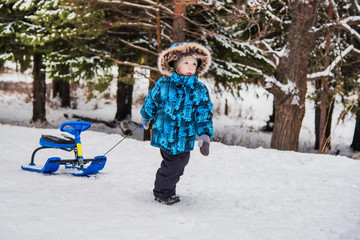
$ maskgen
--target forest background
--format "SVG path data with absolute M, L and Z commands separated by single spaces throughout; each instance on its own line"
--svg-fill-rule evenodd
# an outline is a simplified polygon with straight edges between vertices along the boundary
M 114 120 L 119 122 L 131 119 L 132 94 L 135 81 L 134 73 L 143 74 L 139 69 L 147 69 L 150 89 L 160 76 L 156 66 L 158 54 L 175 42 L 196 41 L 209 47 L 213 57 L 212 66 L 207 77 L 213 80 L 218 90 L 224 89 L 237 95 L 243 86 L 254 84 L 267 90 L 274 97 L 273 112 L 266 129 L 272 131 L 271 148 L 283 150 L 298 150 L 300 130 L 305 113 L 305 102 L 308 84 L 312 84 L 316 90 L 310 97 L 315 103 L 315 147 L 321 154 L 331 149 L 331 125 L 335 96 L 339 96 L 344 106 L 343 117 L 347 114 L 356 114 L 356 124 L 351 148 L 360 151 L 360 97 L 359 93 L 360 19 L 360 6 L 357 0 L 334 1 L 277 0 L 271 1 L 206 1 L 175 0 L 164 1 L 138 0 L 134 1 L 60 0 L 0 0 L 0 66 L 4 67 L 6 61 L 14 61 L 22 72 L 32 68 L 33 78 L 33 111 L 32 122 L 41 127 L 46 121 L 45 106 L 48 98 L 60 96 L 63 107 L 71 107 L 70 85 L 85 82 L 89 90 L 105 91 L 113 80 L 117 80 L 117 110 Z M 46 94 L 46 77 L 53 82 L 53 94 Z M 143 139 L 150 139 L 150 131 L 146 131 Z

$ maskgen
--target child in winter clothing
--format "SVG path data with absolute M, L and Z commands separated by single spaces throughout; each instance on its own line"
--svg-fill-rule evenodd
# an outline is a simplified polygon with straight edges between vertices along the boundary
M 185 166 L 188 164 L 190 157 L 190 151 L 193 150 L 196 136 L 200 136 L 198 145 L 202 154 L 206 156 L 209 154 L 209 150 L 210 140 L 213 136 L 213 126 L 212 122 L 213 112 L 213 106 L 207 89 L 205 85 L 197 80 L 198 76 L 205 73 L 208 69 L 211 63 L 211 56 L 209 51 L 203 46 L 197 43 L 175 43 L 168 49 L 163 51 L 160 55 L 158 61 L 158 67 L 160 72 L 166 76 L 158 80 L 154 88 L 149 91 L 144 104 L 140 112 L 142 117 L 140 124 L 146 129 L 148 129 L 150 120 L 154 119 L 151 145 L 160 148 L 161 155 L 163 159 L 161 165 L 156 174 L 155 187 L 153 191 L 155 200 L 169 205 L 181 201 L 176 194 L 176 185 L 184 171 Z

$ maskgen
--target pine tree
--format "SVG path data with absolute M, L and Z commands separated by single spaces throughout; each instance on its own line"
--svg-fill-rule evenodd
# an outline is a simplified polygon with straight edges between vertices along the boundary
M 347 56 L 351 53 L 358 54 L 359 50 L 354 42 L 358 42 L 359 37 L 357 29 L 359 7 L 356 1 L 352 2 L 332 1 L 327 2 L 317 1 L 294 1 L 288 2 L 279 0 L 277 1 L 259 1 L 237 2 L 237 7 L 232 9 L 234 18 L 233 25 L 227 29 L 252 50 L 245 53 L 248 58 L 256 56 L 256 59 L 262 59 L 266 64 L 260 64 L 256 61 L 252 60 L 244 64 L 253 72 L 241 71 L 242 75 L 234 78 L 234 83 L 239 82 L 240 76 L 247 81 L 255 79 L 260 81 L 265 88 L 274 95 L 275 103 L 275 123 L 271 146 L 278 149 L 297 150 L 298 146 L 298 136 L 301 125 L 307 89 L 307 80 L 313 80 L 325 77 L 333 78 L 341 68 L 340 62 L 347 62 Z M 326 36 L 328 32 L 334 32 L 338 43 L 335 47 L 331 46 L 328 56 L 330 60 L 325 65 L 320 56 L 325 56 Z M 235 39 L 229 36 L 230 41 L 226 42 L 229 49 L 234 46 Z M 333 5 L 334 18 L 329 18 L 329 5 Z M 231 52 L 235 53 L 238 48 L 235 47 Z M 230 59 L 234 61 L 240 61 L 235 58 Z M 225 81 L 227 84 L 232 81 Z M 324 70 L 324 66 L 329 66 Z
M 46 114 L 45 107 L 46 93 L 45 74 L 43 62 L 43 57 L 47 50 L 46 44 L 39 44 L 38 37 L 43 34 L 43 29 L 32 22 L 31 17 L 36 8 L 37 1 L 30 1 L 26 2 L 22 1 L 2 1 L 0 12 L 4 13 L 4 22 L 1 26 L 1 43 L 4 47 L 4 51 L 12 60 L 19 61 L 23 70 L 30 67 L 30 63 L 23 59 L 29 59 L 28 55 L 33 57 L 33 74 L 34 78 L 33 85 L 33 112 L 32 121 L 37 125 L 43 125 L 46 121 Z M 5 56 L 5 59 L 10 59 Z
M 145 68 L 155 70 L 157 69 L 148 65 L 155 65 L 153 56 L 157 56 L 156 35 L 153 30 L 157 28 L 156 17 L 156 8 L 152 7 L 153 2 L 148 5 L 140 4 L 143 2 L 122 2 L 100 1 L 86 1 L 87 7 L 83 8 L 84 2 L 80 1 L 74 3 L 68 0 L 67 5 L 77 14 L 76 19 L 82 19 L 80 32 L 72 35 L 68 40 L 80 51 L 102 59 L 97 62 L 106 62 L 109 66 L 118 65 L 118 74 L 117 78 L 118 84 L 117 109 L 115 120 L 120 121 L 131 118 L 132 91 L 134 82 L 132 75 L 135 67 Z M 83 35 L 94 40 L 87 41 L 79 44 L 79 39 L 84 39 Z

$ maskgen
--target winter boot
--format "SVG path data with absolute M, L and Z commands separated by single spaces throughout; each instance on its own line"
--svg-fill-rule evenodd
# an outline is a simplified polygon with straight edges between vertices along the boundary
M 154 200 L 160 203 L 166 204 L 167 205 L 171 205 L 175 203 L 180 202 L 180 200 L 179 196 L 175 195 L 168 197 L 157 197 L 156 195 Z

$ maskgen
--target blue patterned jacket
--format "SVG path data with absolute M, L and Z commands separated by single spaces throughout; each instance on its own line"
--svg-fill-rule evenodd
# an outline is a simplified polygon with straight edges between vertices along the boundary
M 151 145 L 160 148 L 173 155 L 193 150 L 196 136 L 207 135 L 211 138 L 213 137 L 213 126 L 212 122 L 213 112 L 213 106 L 207 89 L 205 85 L 197 80 L 197 74 L 190 76 L 183 76 L 173 72 L 170 77 L 160 78 L 156 83 L 155 87 L 149 91 L 144 104 L 140 112 L 144 120 L 148 121 L 154 119 L 153 130 Z

